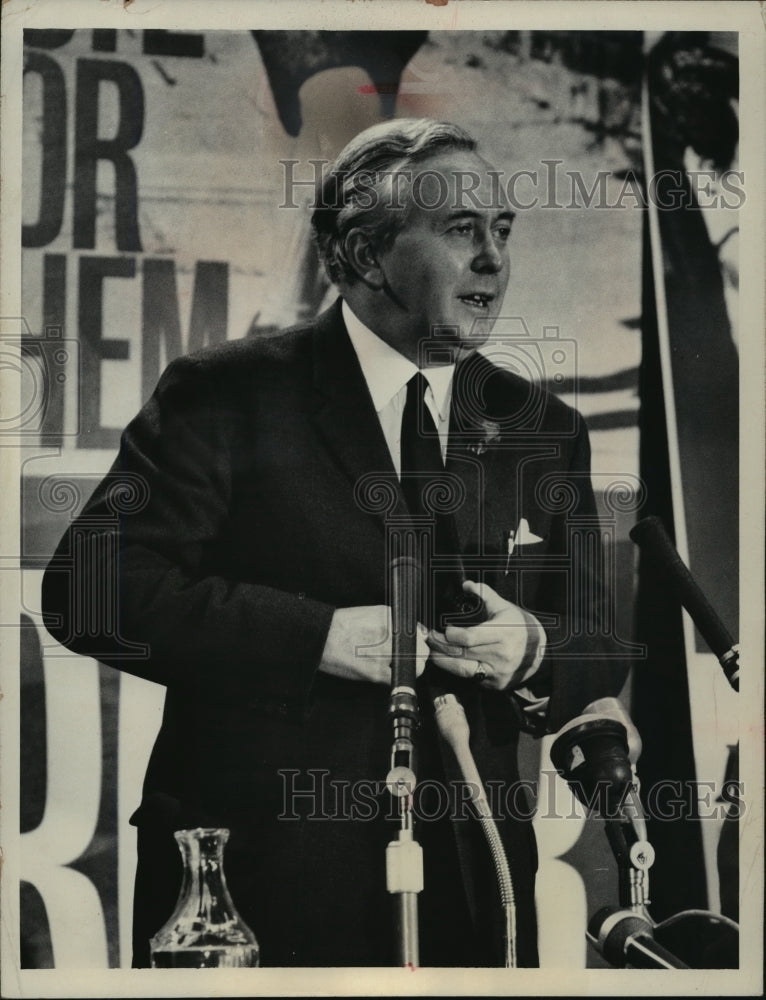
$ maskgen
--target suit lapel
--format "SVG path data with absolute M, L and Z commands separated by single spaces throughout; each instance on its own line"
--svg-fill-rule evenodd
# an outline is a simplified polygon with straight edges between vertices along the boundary
M 476 354 L 457 365 L 453 386 L 446 471 L 460 480 L 464 489 L 465 501 L 455 513 L 456 529 L 464 555 L 482 554 L 488 541 L 486 518 L 499 484 L 497 472 L 501 472 L 500 480 L 506 481 L 510 455 L 505 451 L 502 469 L 495 469 L 501 439 L 500 432 L 501 424 L 497 419 L 493 421 L 486 411 L 484 390 L 496 370 L 483 356 Z
M 463 553 L 480 555 L 492 550 L 499 551 L 506 546 L 509 529 L 515 529 L 522 514 L 521 467 L 531 456 L 555 452 L 557 446 L 540 439 L 536 431 L 529 383 L 518 376 L 495 366 L 482 355 L 476 354 L 457 366 L 453 388 L 447 470 L 460 478 L 465 489 L 466 501 L 454 516 Z
M 383 433 L 363 374 L 343 321 L 340 299 L 317 319 L 314 340 L 314 398 L 313 421 L 326 446 L 359 493 L 362 508 L 378 515 L 382 528 L 386 517 L 392 514 L 406 516 L 407 508 Z M 377 495 L 390 496 L 391 501 L 380 509 L 373 501 L 375 483 L 386 485 Z

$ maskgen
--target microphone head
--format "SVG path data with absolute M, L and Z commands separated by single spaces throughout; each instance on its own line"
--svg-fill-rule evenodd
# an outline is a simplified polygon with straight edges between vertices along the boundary
M 594 809 L 605 818 L 619 817 L 627 796 L 632 787 L 633 777 L 629 754 L 626 726 L 615 718 L 585 715 L 573 720 L 562 728 L 551 747 L 550 756 L 556 770 L 567 782 L 579 800 L 590 810 Z
M 416 636 L 421 583 L 421 568 L 417 559 L 409 555 L 401 555 L 391 561 L 389 569 L 390 589 L 390 597 L 392 609 L 392 630 L 395 637 L 401 635 L 412 637 Z

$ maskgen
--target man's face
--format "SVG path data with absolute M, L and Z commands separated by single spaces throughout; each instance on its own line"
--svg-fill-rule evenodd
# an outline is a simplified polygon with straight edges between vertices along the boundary
M 411 360 L 423 364 L 426 360 L 419 348 L 423 341 L 445 347 L 434 364 L 457 359 L 485 343 L 501 307 L 509 278 L 509 242 L 512 214 L 496 176 L 493 181 L 488 164 L 473 152 L 449 150 L 412 166 L 413 178 L 421 177 L 414 185 L 405 227 L 396 236 L 391 246 L 377 255 L 385 280 L 378 318 L 382 337 Z

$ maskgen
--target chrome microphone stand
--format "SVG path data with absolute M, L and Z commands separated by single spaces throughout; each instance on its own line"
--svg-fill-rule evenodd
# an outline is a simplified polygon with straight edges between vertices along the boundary
M 409 786 L 407 780 L 399 786 L 399 778 L 393 780 L 389 774 L 389 788 L 393 795 L 402 795 L 398 799 L 400 811 L 401 826 L 396 838 L 388 844 L 386 852 L 386 880 L 388 892 L 395 897 L 394 922 L 398 966 L 415 969 L 419 966 L 419 943 L 417 906 L 418 894 L 423 890 L 423 866 L 422 849 L 413 837 L 412 793 L 404 789 Z M 395 791 L 391 785 L 400 787 L 401 791 Z
M 416 531 L 398 530 L 393 537 L 393 551 L 399 553 L 390 563 L 390 588 L 392 612 L 392 685 L 389 713 L 393 730 L 391 765 L 385 782 L 397 806 L 400 825 L 396 838 L 388 844 L 386 854 L 387 891 L 394 896 L 396 965 L 415 969 L 419 964 L 417 896 L 423 889 L 423 856 L 421 847 L 414 839 L 413 797 L 416 784 L 414 739 L 419 721 L 417 695 L 415 691 L 418 613 L 423 582 Z M 462 706 L 452 693 L 435 698 L 435 717 L 441 736 L 452 749 L 464 780 L 472 790 L 472 806 L 488 844 L 497 878 L 503 915 L 504 965 L 509 968 L 517 965 L 517 945 L 516 908 L 513 881 L 501 838 L 469 747 L 468 725 Z
M 421 579 L 419 563 L 411 551 L 391 561 L 392 624 L 392 686 L 389 714 L 393 728 L 392 763 L 385 783 L 398 808 L 400 827 L 396 838 L 389 843 L 386 852 L 386 879 L 388 892 L 395 897 L 395 933 L 397 964 L 402 967 L 417 968 L 419 964 L 417 898 L 423 887 L 423 868 L 422 849 L 414 838 L 413 796 L 416 782 L 414 763 L 414 734 L 418 724 L 418 707 L 415 686 L 418 618 L 417 609 Z M 413 542 L 412 535 L 405 535 L 403 541 L 408 550 L 407 541 Z

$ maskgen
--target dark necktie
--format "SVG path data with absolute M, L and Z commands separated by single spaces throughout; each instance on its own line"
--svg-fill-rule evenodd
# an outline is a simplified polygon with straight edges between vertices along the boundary
M 434 512 L 434 501 L 444 501 L 450 494 L 450 482 L 446 479 L 438 433 L 431 413 L 425 401 L 425 392 L 429 383 L 419 371 L 407 384 L 407 396 L 402 419 L 401 436 L 401 485 L 411 516 L 433 520 L 431 555 L 459 563 L 448 568 L 443 564 L 439 571 L 431 564 L 428 580 L 426 606 L 421 609 L 421 621 L 443 628 L 442 614 L 459 615 L 463 624 L 470 624 L 480 610 L 481 602 L 462 591 L 463 572 L 460 564 L 460 549 L 454 516 L 452 512 L 438 513 Z M 429 489 L 440 481 L 442 486 L 429 498 Z M 434 622 L 429 609 L 437 614 Z
M 401 484 L 410 512 L 414 516 L 432 514 L 424 499 L 429 483 L 444 474 L 439 436 L 431 413 L 425 401 L 425 392 L 429 384 L 421 372 L 417 372 L 407 383 L 407 396 L 402 418 L 401 435 Z

